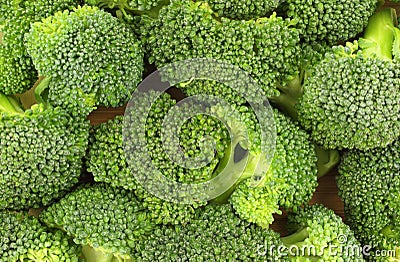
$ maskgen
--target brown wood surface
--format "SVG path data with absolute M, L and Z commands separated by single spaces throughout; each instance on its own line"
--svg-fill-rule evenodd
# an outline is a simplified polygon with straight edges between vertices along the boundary
M 329 174 L 319 180 L 319 185 L 310 203 L 320 203 L 332 209 L 339 215 L 343 217 L 344 215 L 344 208 L 342 202 L 338 196 L 337 192 L 337 188 L 335 179 L 337 174 L 337 170 L 334 170 Z M 125 107 L 115 108 L 108 108 L 100 107 L 92 113 L 89 117 L 90 120 L 93 125 L 101 123 L 113 118 L 115 116 L 124 114 Z M 284 213 L 283 215 L 277 216 L 273 225 L 271 227 L 284 235 L 286 233 L 285 228 L 286 220 L 286 216 Z M 389 2 L 385 4 L 385 7 L 392 7 L 396 9 L 399 14 L 400 12 L 400 4 L 399 4 Z

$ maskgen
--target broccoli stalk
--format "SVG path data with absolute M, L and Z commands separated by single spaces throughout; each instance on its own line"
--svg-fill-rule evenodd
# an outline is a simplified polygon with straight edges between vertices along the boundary
M 4 112 L 12 114 L 23 114 L 24 110 L 22 108 L 19 104 L 15 97 L 11 96 L 7 96 L 2 93 L 0 93 L 0 112 Z
M 314 143 L 314 148 L 317 158 L 317 171 L 318 169 L 317 177 L 320 178 L 326 175 L 332 171 L 340 162 L 340 154 L 338 150 L 325 149 L 315 144 Z
M 307 228 L 304 228 L 297 231 L 297 232 L 285 237 L 281 238 L 282 242 L 287 246 L 295 245 L 295 244 L 300 247 L 305 243 L 304 242 L 309 236 L 309 234 Z
M 244 132 L 254 132 L 255 130 L 247 129 L 244 123 L 239 120 L 228 116 L 228 126 L 232 138 L 231 142 L 226 149 L 222 159 L 221 159 L 217 168 L 214 173 L 214 176 L 222 176 L 227 177 L 228 173 L 236 181 L 234 185 L 217 197 L 213 199 L 213 202 L 218 203 L 227 203 L 230 195 L 241 182 L 249 178 L 257 179 L 268 175 L 267 172 L 269 168 L 268 155 L 265 149 L 261 149 L 261 145 L 254 146 L 250 145 L 248 134 Z M 226 119 L 226 116 L 218 116 Z M 223 113 L 226 114 L 227 110 Z M 257 125 L 256 123 L 253 128 Z
M 400 49 L 400 46 L 394 45 L 394 41 L 398 34 L 400 30 L 396 28 L 397 24 L 397 17 L 395 9 L 385 9 L 375 14 L 370 18 L 369 23 L 365 31 L 363 36 L 360 40 L 359 43 L 364 57 L 377 57 L 383 59 L 392 60 L 394 51 Z

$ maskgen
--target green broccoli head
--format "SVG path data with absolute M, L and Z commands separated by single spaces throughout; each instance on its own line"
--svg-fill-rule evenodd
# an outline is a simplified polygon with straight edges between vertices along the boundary
M 31 56 L 33 61 L 41 76 L 52 77 L 52 82 L 49 88 L 49 102 L 54 105 L 63 107 L 74 113 L 86 115 L 92 111 L 96 105 L 103 105 L 113 107 L 121 106 L 129 100 L 131 94 L 141 80 L 143 68 L 143 52 L 141 43 L 129 27 L 110 14 L 95 7 L 86 6 L 77 8 L 72 11 L 59 12 L 45 19 L 41 22 L 34 23 L 26 37 L 26 44 L 28 52 Z
M 287 16 L 292 19 L 297 21 L 296 26 L 299 28 L 301 36 L 306 42 L 320 41 L 324 41 L 332 44 L 336 44 L 353 38 L 363 31 L 367 25 L 369 17 L 373 14 L 378 4 L 378 0 L 364 0 L 342 1 L 323 0 L 319 1 L 299 0 L 286 0 L 283 7 Z
M 399 65 L 397 61 L 400 46 L 398 42 L 400 31 L 394 27 L 395 14 L 393 9 L 387 9 L 374 14 L 371 18 L 362 38 L 352 43 L 348 43 L 344 46 L 333 47 L 331 52 L 328 52 L 323 60 L 313 65 L 310 69 L 306 70 L 306 76 L 301 85 L 290 86 L 282 88 L 283 97 L 273 98 L 282 108 L 289 108 L 290 115 L 295 115 L 303 127 L 311 132 L 312 139 L 319 145 L 328 149 L 355 149 L 366 150 L 377 147 L 383 147 L 395 140 L 399 134 L 400 93 L 398 89 L 399 81 Z
M 17 213 L 6 211 L 0 211 L 0 231 L 1 235 L 0 242 L 0 262 L 32 261 L 41 262 L 45 261 L 76 262 L 80 261 L 81 252 L 81 248 L 73 243 L 64 233 L 58 230 L 50 230 L 39 222 L 37 218 L 29 216 L 27 213 Z
M 9 95 L 23 92 L 31 88 L 39 76 L 25 47 L 24 35 L 29 31 L 31 24 L 49 16 L 56 12 L 72 8 L 78 5 L 79 2 L 75 0 L 58 0 L 54 1 L 44 0 L 35 1 L 25 0 L 19 1 L 8 1 L 2 4 L 1 10 L 0 27 L 1 36 L 0 45 L 0 92 Z
M 131 12 L 149 11 L 156 7 L 157 7 L 163 2 L 166 0 L 113 0 L 86 0 L 85 3 L 89 5 L 98 6 L 102 8 L 113 9 L 118 8 L 122 14 L 126 15 Z
M 161 94 L 154 91 L 142 93 L 134 99 L 136 105 L 130 114 L 146 116 L 148 112 L 145 128 L 145 134 L 146 148 L 150 158 L 152 166 L 146 165 L 142 154 L 138 154 L 136 159 L 131 159 L 129 166 L 124 149 L 123 133 L 124 119 L 121 115 L 114 119 L 95 127 L 89 148 L 87 160 L 88 171 L 94 175 L 95 181 L 108 183 L 114 186 L 134 190 L 137 196 L 143 200 L 144 204 L 151 212 L 157 222 L 165 224 L 173 223 L 185 223 L 189 220 L 197 206 L 206 204 L 202 201 L 192 205 L 180 204 L 166 201 L 151 194 L 136 180 L 136 175 L 148 175 L 154 169 L 160 170 L 167 179 L 182 183 L 201 183 L 211 179 L 214 172 L 228 147 L 229 135 L 227 131 L 221 123 L 209 116 L 199 115 L 188 119 L 177 131 L 179 138 L 179 145 L 184 154 L 184 158 L 195 158 L 205 162 L 209 155 L 214 155 L 214 150 L 202 152 L 202 138 L 212 138 L 216 143 L 216 155 L 209 163 L 200 167 L 188 168 L 171 159 L 166 148 L 173 151 L 168 151 L 176 154 L 174 141 L 163 140 L 163 130 L 173 130 L 169 123 L 163 121 L 167 114 L 176 103 L 167 93 Z M 185 105 L 170 116 L 172 124 L 177 122 L 183 114 L 192 112 L 196 105 Z M 139 125 L 138 120 L 133 119 L 128 124 L 134 127 Z M 145 106 L 154 99 L 151 109 Z M 136 153 L 131 151 L 134 158 Z M 133 137 L 133 142 L 137 142 Z
M 228 1 L 218 0 L 205 0 L 210 4 L 211 8 L 217 12 L 221 17 L 227 17 L 232 19 L 245 20 L 261 17 L 265 16 L 273 11 L 277 8 L 279 4 L 279 0 L 259 0 L 255 1 L 241 0 Z
M 279 207 L 295 210 L 310 200 L 317 186 L 317 155 L 307 133 L 301 129 L 287 117 L 275 110 L 275 122 L 277 133 L 275 152 L 272 162 L 263 181 L 262 181 L 255 186 L 251 186 L 251 179 L 244 181 L 237 186 L 230 197 L 229 201 L 241 218 L 257 224 L 263 227 L 268 227 L 273 221 L 273 214 L 280 214 Z
M 114 186 L 123 187 L 134 191 L 159 222 L 166 224 L 187 222 L 196 207 L 206 204 L 207 200 L 215 198 L 217 202 L 225 202 L 231 191 L 227 190 L 231 184 L 226 187 L 225 182 L 234 184 L 234 181 L 216 180 L 211 179 L 229 174 L 231 180 L 243 180 L 250 177 L 261 178 L 265 173 L 268 167 L 269 147 L 261 141 L 264 135 L 260 129 L 260 123 L 268 124 L 268 115 L 262 116 L 260 122 L 250 107 L 246 106 L 227 107 L 207 101 L 209 105 L 203 104 L 194 98 L 191 102 L 175 104 L 169 95 L 151 91 L 146 93 L 138 92 L 125 114 L 125 119 L 119 117 L 96 128 L 92 139 L 87 162 L 88 170 L 94 174 L 95 180 L 110 183 Z M 186 205 L 179 202 L 185 195 L 181 190 L 175 198 L 169 200 L 176 203 L 169 202 L 152 195 L 156 191 L 165 193 L 169 196 L 171 188 L 164 186 L 160 187 L 157 170 L 169 180 L 186 184 L 196 184 L 213 181 L 216 188 L 223 187 L 226 192 L 222 194 L 208 195 L 206 200 L 202 197 L 204 193 L 201 188 L 188 193 L 196 196 L 201 200 Z M 149 162 L 143 156 L 143 147 L 147 148 L 145 153 L 149 158 Z M 145 120 L 141 120 L 139 116 L 146 116 Z M 141 121 L 145 121 L 145 125 L 141 128 Z M 146 107 L 154 100 L 152 107 Z M 140 142 L 142 134 L 146 138 Z M 178 139 L 172 139 L 176 133 Z M 126 133 L 121 132 L 125 126 Z M 210 146 L 210 140 L 215 144 Z M 165 129 L 169 132 L 164 134 Z M 143 128 L 145 132 L 141 133 Z
M 25 112 L 14 97 L 8 97 L 0 93 L 0 157 L 1 161 L 0 172 L 2 178 L 0 182 L 0 209 L 11 209 L 16 210 L 32 208 L 50 204 L 53 200 L 62 196 L 78 182 L 81 175 L 82 161 L 87 148 L 90 124 L 86 119 L 81 117 L 72 117 L 64 110 L 58 107 L 51 107 L 44 103 L 35 104 Z
M 126 262 L 131 261 L 135 247 L 138 241 L 153 230 L 154 225 L 142 203 L 138 200 L 132 191 L 111 187 L 105 184 L 95 184 L 93 185 L 85 185 L 70 193 L 63 198 L 58 202 L 45 209 L 40 215 L 40 219 L 50 227 L 59 228 L 65 231 L 69 236 L 73 238 L 75 243 L 82 245 L 83 252 L 86 261 L 90 262 L 95 261 L 124 261 Z
M 288 228 L 292 230 L 293 234 L 282 238 L 283 243 L 287 246 L 290 255 L 294 261 L 364 261 L 360 243 L 355 237 L 349 226 L 345 224 L 339 216 L 334 213 L 334 211 L 327 208 L 322 205 L 317 204 L 308 206 L 293 213 L 289 213 L 288 220 Z M 297 250 L 302 252 L 295 252 Z
M 325 43 L 315 42 L 310 43 L 301 43 L 301 51 L 299 52 L 297 65 L 298 67 L 296 74 L 290 76 L 288 80 L 284 83 L 278 84 L 277 88 L 279 92 L 279 95 L 275 95 L 269 98 L 270 103 L 290 117 L 295 120 L 298 120 L 298 112 L 295 107 L 296 104 L 303 93 L 303 86 L 304 82 L 308 75 L 310 71 L 314 67 L 321 61 L 325 58 L 325 56 L 332 53 L 332 47 Z
M 339 167 L 339 175 L 337 179 L 339 194 L 345 205 L 345 212 L 348 223 L 355 232 L 356 235 L 363 244 L 371 246 L 373 251 L 380 250 L 393 250 L 399 246 L 400 232 L 400 226 L 398 222 L 400 198 L 399 194 L 400 188 L 399 168 L 400 152 L 400 143 L 398 140 L 385 148 L 379 148 L 367 151 L 359 151 L 357 150 L 346 152 Z
M 240 219 L 234 213 L 232 208 L 228 205 L 209 205 L 196 211 L 196 215 L 188 225 L 177 225 L 173 227 L 164 226 L 154 230 L 138 247 L 136 251 L 138 261 L 176 261 L 181 260 L 186 261 L 190 260 L 197 261 L 289 261 L 285 255 L 275 251 L 268 252 L 272 246 L 278 247 L 282 245 L 279 239 L 279 235 L 270 229 L 263 229 Z
M 316 66 L 304 83 L 304 93 L 297 105 L 299 116 L 299 120 L 306 129 L 311 130 L 312 138 L 319 144 L 326 148 L 337 149 L 351 149 L 355 148 L 365 150 L 376 147 L 383 147 L 397 138 L 400 131 L 399 117 L 400 107 L 400 93 L 398 89 L 400 82 L 398 65 L 392 62 L 373 57 L 367 57 L 357 54 L 358 49 L 356 45 L 354 52 L 348 50 L 353 48 L 348 47 L 339 47 L 335 50 L 336 54 L 328 57 Z
M 143 36 L 149 56 L 150 63 L 155 63 L 156 67 L 161 67 L 172 62 L 182 61 L 187 59 L 208 57 L 237 66 L 249 73 L 260 85 L 268 96 L 276 95 L 277 91 L 275 87 L 276 83 L 297 72 L 296 64 L 298 60 L 296 55 L 300 49 L 299 45 L 300 39 L 297 31 L 290 22 L 279 17 L 274 14 L 269 17 L 246 21 L 238 21 L 225 18 L 218 18 L 214 12 L 207 3 L 180 0 L 175 1 L 161 9 L 156 19 L 151 19 L 143 29 Z

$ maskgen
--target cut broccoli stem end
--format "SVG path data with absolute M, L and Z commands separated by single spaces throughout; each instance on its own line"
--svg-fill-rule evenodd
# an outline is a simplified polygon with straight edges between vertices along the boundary
M 86 262 L 133 262 L 132 258 L 117 256 L 115 256 L 115 254 L 105 252 L 105 251 L 99 248 L 94 248 L 88 245 L 83 245 L 82 248 L 82 252 L 84 256 Z
M 392 60 L 393 56 L 393 46 L 395 38 L 395 29 L 397 21 L 397 17 L 395 9 L 389 8 L 381 11 L 377 12 L 370 17 L 368 24 L 364 32 L 363 36 L 360 40 L 360 44 L 362 51 L 364 57 L 372 57 L 377 56 L 378 58 Z
M 320 178 L 324 176 L 330 172 L 339 164 L 340 160 L 340 155 L 339 151 L 331 149 L 325 149 L 315 144 L 314 145 L 314 149 L 317 156 L 317 177 Z

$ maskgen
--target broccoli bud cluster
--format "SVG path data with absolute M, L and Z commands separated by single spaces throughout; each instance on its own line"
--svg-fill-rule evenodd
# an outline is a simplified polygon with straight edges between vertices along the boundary
M 123 106 L 129 99 L 132 91 L 136 89 L 137 84 L 141 81 L 143 69 L 143 52 L 142 45 L 131 28 L 110 14 L 95 7 L 85 6 L 73 10 L 60 12 L 39 22 L 33 24 L 29 32 L 26 36 L 27 50 L 41 76 L 52 77 L 49 89 L 49 102 L 55 106 L 61 106 L 74 113 L 86 115 L 92 111 L 95 106 L 102 105 L 112 107 Z

